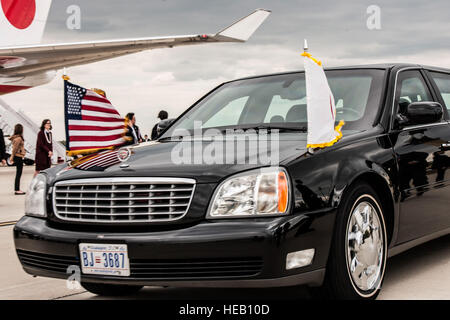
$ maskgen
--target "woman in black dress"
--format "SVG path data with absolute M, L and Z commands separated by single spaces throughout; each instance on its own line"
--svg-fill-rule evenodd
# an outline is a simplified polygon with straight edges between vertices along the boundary
M 35 162 L 36 167 L 35 172 L 35 176 L 41 171 L 50 168 L 51 164 L 51 157 L 53 156 L 52 139 L 52 135 L 51 130 L 52 128 L 50 119 L 44 119 L 37 137 L 36 149 Z

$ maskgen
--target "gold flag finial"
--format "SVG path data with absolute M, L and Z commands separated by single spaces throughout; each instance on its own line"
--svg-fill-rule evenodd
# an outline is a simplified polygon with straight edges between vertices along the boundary
M 322 62 L 316 59 L 308 52 L 309 50 L 308 44 L 306 39 L 304 39 L 304 51 L 305 52 L 301 53 L 301 56 L 309 58 L 319 65 L 320 66 L 322 66 Z
M 63 71 L 62 79 L 66 81 L 70 80 L 70 78 L 67 74 L 66 72 L 66 68 L 64 68 Z
M 91 90 L 102 96 L 106 98 L 106 92 L 104 90 L 97 88 L 92 88 Z

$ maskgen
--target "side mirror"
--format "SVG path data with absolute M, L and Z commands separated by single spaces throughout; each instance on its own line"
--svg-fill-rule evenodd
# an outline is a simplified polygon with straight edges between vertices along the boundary
M 415 102 L 408 105 L 404 113 L 400 117 L 398 121 L 401 126 L 412 125 L 428 124 L 437 122 L 441 120 L 443 116 L 443 108 L 440 103 L 434 102 L 420 101 L 422 102 Z

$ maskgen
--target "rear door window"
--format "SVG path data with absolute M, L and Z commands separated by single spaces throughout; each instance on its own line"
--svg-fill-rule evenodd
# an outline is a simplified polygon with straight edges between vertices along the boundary
M 448 110 L 450 110 L 450 74 L 441 73 L 435 72 L 430 72 L 431 75 L 441 95 L 447 109 Z
M 408 105 L 414 102 L 427 101 L 432 101 L 431 95 L 423 78 L 419 70 L 412 70 L 410 71 L 405 71 L 400 73 L 398 83 L 397 91 L 398 113 L 404 114 Z

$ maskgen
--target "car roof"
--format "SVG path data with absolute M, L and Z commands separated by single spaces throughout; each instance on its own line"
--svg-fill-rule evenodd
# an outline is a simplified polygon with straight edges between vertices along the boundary
M 356 65 L 345 66 L 327 67 L 324 68 L 325 71 L 338 70 L 367 69 L 383 69 L 385 70 L 395 68 L 401 69 L 402 68 L 414 67 L 421 68 L 449 73 L 450 73 L 450 69 L 443 68 L 439 67 L 420 65 L 421 64 L 403 63 L 384 63 L 380 64 L 376 64 Z M 241 78 L 228 81 L 226 83 L 235 81 L 265 77 L 290 74 L 301 73 L 305 70 L 297 70 L 295 71 L 291 71 L 281 72 L 269 74 L 257 75 L 246 77 Z

